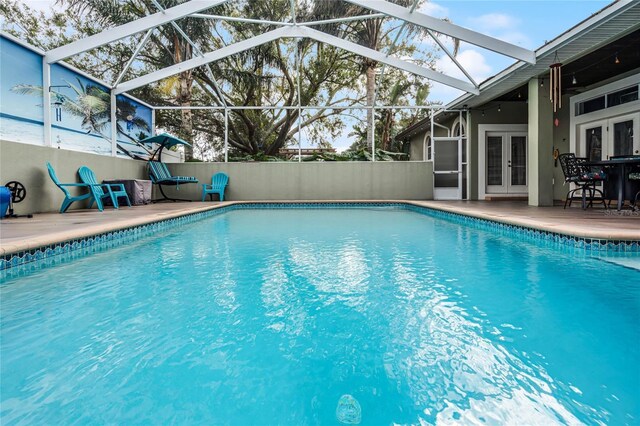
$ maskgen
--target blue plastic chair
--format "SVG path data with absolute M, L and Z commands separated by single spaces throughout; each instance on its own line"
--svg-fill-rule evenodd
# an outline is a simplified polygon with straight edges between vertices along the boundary
M 47 162 L 47 167 L 49 175 L 52 180 L 57 187 L 62 190 L 65 196 L 60 209 L 60 213 L 65 213 L 73 202 L 84 200 L 93 196 L 90 190 L 91 186 L 85 183 L 62 183 L 59 181 L 51 164 Z M 90 191 L 88 193 L 77 196 L 72 196 L 67 189 L 69 187 L 77 187 L 86 188 Z
M 202 184 L 202 201 L 205 201 L 206 194 L 209 194 L 211 201 L 213 201 L 213 194 L 218 194 L 220 201 L 224 201 L 224 192 L 228 183 L 228 176 L 224 173 L 220 172 L 212 176 L 211 184 Z
M 93 197 L 89 205 L 90 209 L 95 201 L 99 210 L 103 212 L 103 206 L 102 199 L 106 198 L 110 198 L 115 209 L 119 209 L 118 198 L 120 197 L 124 197 L 129 207 L 131 207 L 130 201 L 123 184 L 100 184 L 92 170 L 86 166 L 82 166 L 78 171 L 79 176 L 83 182 L 90 185 L 91 193 Z M 108 191 L 105 193 L 104 188 Z

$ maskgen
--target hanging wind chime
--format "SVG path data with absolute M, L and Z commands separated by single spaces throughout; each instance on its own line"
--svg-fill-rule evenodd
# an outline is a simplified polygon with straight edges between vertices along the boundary
M 51 89 L 56 88 L 71 87 L 67 85 L 53 85 L 48 87 L 49 92 L 52 93 L 52 104 L 54 108 L 55 120 L 58 122 L 62 121 L 62 106 L 65 100 L 65 96 Z
M 553 111 L 556 112 L 562 106 L 561 95 L 561 68 L 562 64 L 558 60 L 557 51 L 554 58 L 554 63 L 550 65 L 550 100 L 553 105 Z

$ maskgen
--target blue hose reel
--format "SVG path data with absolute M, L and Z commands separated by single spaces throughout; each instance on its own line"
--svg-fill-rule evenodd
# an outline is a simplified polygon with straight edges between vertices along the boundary
M 0 219 L 19 216 L 14 213 L 13 205 L 24 200 L 26 196 L 26 189 L 23 184 L 17 181 L 11 181 L 0 187 Z M 33 215 L 26 215 L 30 218 Z
M 0 186 L 0 219 L 5 217 L 7 212 L 7 210 L 11 202 L 12 195 L 10 190 L 6 187 L 4 186 Z

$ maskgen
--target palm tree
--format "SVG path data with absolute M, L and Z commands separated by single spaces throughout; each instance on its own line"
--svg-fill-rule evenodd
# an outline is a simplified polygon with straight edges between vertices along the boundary
M 389 18 L 377 18 L 354 21 L 344 24 L 330 24 L 322 26 L 321 30 L 343 38 L 351 38 L 355 43 L 376 51 L 385 45 L 389 44 L 388 36 L 396 28 L 385 28 L 384 24 Z M 328 19 L 336 17 L 349 17 L 370 14 L 370 10 L 349 3 L 338 1 L 317 1 L 314 5 L 314 14 L 317 19 Z M 367 58 L 362 58 L 361 67 L 366 79 L 366 99 L 368 107 L 373 105 L 376 94 L 376 70 L 378 66 L 377 62 Z M 375 112 L 371 109 L 367 109 L 367 146 L 372 148 L 374 137 L 372 129 Z M 399 0 L 394 3 L 404 6 L 409 6 L 415 0 Z
M 110 126 L 110 95 L 102 88 L 96 85 L 83 83 L 78 77 L 76 84 L 63 80 L 69 88 L 73 90 L 75 96 L 69 96 L 59 93 L 55 94 L 56 101 L 61 109 L 74 116 L 82 119 L 81 127 L 85 130 L 111 142 L 111 138 L 105 134 L 105 130 Z M 150 131 L 148 124 L 139 117 L 135 116 L 135 107 L 125 101 L 117 111 L 117 121 L 126 121 L 128 116 L 139 128 Z M 19 84 L 10 89 L 16 93 L 43 97 L 43 92 L 42 86 Z M 118 123 L 117 125 L 118 134 L 126 137 L 150 155 L 151 151 L 145 146 L 127 134 Z M 119 144 L 117 144 L 118 149 L 133 158 L 142 159 Z M 45 113 L 49 112 L 45 107 Z

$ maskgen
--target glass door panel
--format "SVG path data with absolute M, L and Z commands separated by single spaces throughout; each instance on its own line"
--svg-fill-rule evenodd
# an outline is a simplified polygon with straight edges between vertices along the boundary
M 508 189 L 508 193 L 526 192 L 527 166 L 527 139 L 526 135 L 510 135 L 509 156 L 509 162 L 508 167 L 510 171 L 510 177 Z
M 613 156 L 633 155 L 633 120 L 629 120 L 616 123 L 613 124 Z
M 502 185 L 502 169 L 503 161 L 502 156 L 503 146 L 503 141 L 501 136 L 489 136 L 487 142 L 487 179 L 488 185 Z
M 486 148 L 487 146 L 486 160 L 487 169 L 486 172 L 487 193 L 497 193 L 506 192 L 506 187 L 503 182 L 504 160 L 505 158 L 503 154 L 504 148 L 504 136 L 500 134 L 498 135 L 487 135 Z
M 591 161 L 600 161 L 602 158 L 602 140 L 603 126 L 596 126 L 598 127 L 587 128 L 585 134 L 586 132 L 586 157 Z
M 580 140 L 577 148 L 579 156 L 586 157 L 592 161 L 606 160 L 613 156 L 619 156 L 640 155 L 640 139 L 637 135 L 640 131 L 640 113 L 633 113 L 622 116 L 586 123 L 580 126 Z

